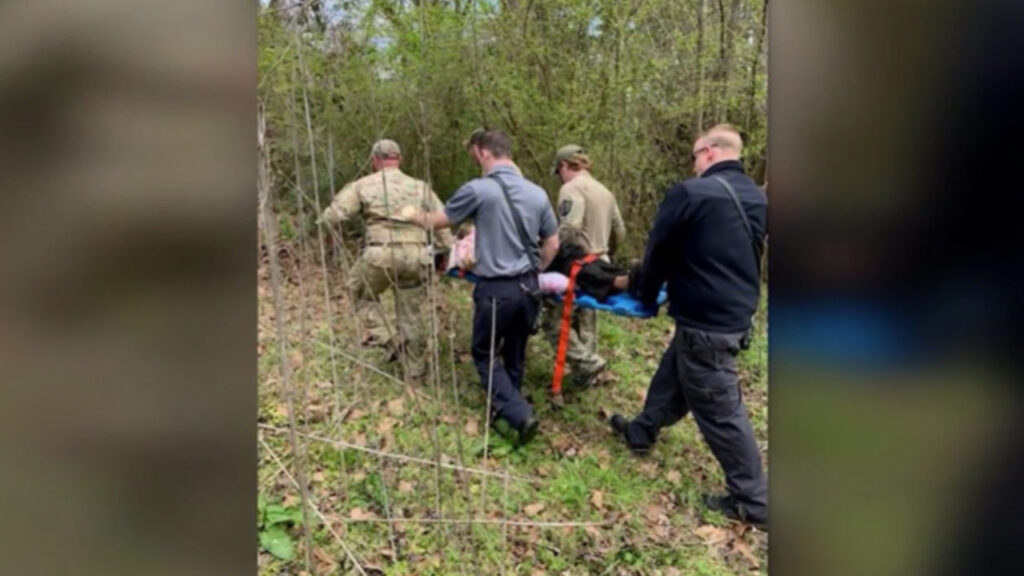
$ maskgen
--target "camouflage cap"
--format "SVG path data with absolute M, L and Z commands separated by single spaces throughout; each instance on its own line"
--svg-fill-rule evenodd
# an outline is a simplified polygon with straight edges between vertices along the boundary
M 373 146 L 370 154 L 377 157 L 388 157 L 392 158 L 401 156 L 401 151 L 399 146 L 395 141 L 387 139 L 383 139 L 376 142 Z
M 569 144 L 558 149 L 555 156 L 552 167 L 552 175 L 558 175 L 558 167 L 561 162 L 572 159 L 578 156 L 582 156 L 586 154 L 585 150 L 581 146 L 574 144 Z

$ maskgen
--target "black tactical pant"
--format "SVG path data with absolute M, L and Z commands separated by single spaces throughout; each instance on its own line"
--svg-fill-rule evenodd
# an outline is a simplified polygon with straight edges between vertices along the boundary
M 634 448 L 648 448 L 654 444 L 661 428 L 672 425 L 691 412 L 704 438 L 723 469 L 729 493 L 756 516 L 767 515 L 767 483 L 751 424 L 740 391 L 736 366 L 736 357 L 743 334 L 718 334 L 677 326 L 675 334 L 649 386 L 643 412 L 630 422 L 626 435 L 627 442 Z
M 476 285 L 473 296 L 474 302 L 474 312 L 472 342 L 472 356 L 485 393 L 491 380 L 492 411 L 496 416 L 504 418 L 512 427 L 519 429 L 532 416 L 532 408 L 522 396 L 520 390 L 525 362 L 527 342 L 539 311 L 540 303 L 525 290 L 538 291 L 538 282 L 536 274 L 526 274 L 517 278 L 483 279 Z M 493 375 L 490 367 L 491 351 L 492 317 L 494 322 L 495 341 Z

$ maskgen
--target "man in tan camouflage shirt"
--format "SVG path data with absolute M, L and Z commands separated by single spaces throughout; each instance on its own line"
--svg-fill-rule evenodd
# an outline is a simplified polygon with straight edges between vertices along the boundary
M 608 189 L 590 175 L 590 159 L 582 147 L 572 144 L 560 148 L 556 153 L 552 172 L 563 181 L 557 203 L 560 242 L 580 244 L 589 254 L 597 254 L 606 261 L 623 242 L 625 237 L 625 227 L 616 199 Z M 608 364 L 596 351 L 597 339 L 597 310 L 577 308 L 573 310 L 566 357 L 573 371 L 575 383 L 584 388 L 591 385 Z M 556 349 L 561 325 L 561 305 L 545 301 L 544 328 L 549 340 Z
M 365 249 L 351 271 L 349 286 L 356 298 L 356 311 L 365 329 L 363 345 L 375 344 L 386 345 L 396 352 L 404 348 L 410 379 L 420 379 L 425 375 L 426 357 L 426 315 L 421 312 L 427 304 L 427 280 L 430 266 L 434 263 L 427 231 L 405 219 L 400 215 L 439 210 L 443 205 L 427 183 L 404 174 L 400 169 L 401 153 L 398 144 L 391 140 L 380 140 L 373 145 L 371 156 L 374 173 L 346 185 L 336 196 L 320 218 L 323 223 L 334 224 L 347 221 L 361 213 L 366 221 Z M 380 315 L 380 295 L 393 286 L 398 321 L 389 326 L 387 320 Z M 441 229 L 434 238 L 434 248 L 445 252 L 453 245 L 453 239 L 449 230 Z

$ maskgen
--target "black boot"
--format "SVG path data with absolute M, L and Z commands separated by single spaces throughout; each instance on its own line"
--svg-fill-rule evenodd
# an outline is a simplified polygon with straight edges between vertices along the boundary
M 634 455 L 641 456 L 647 455 L 650 451 L 650 447 L 639 447 L 630 443 L 627 436 L 627 432 L 630 421 L 626 419 L 621 415 L 616 413 L 611 416 L 609 423 L 612 429 L 625 443 L 629 449 Z
M 720 495 L 704 494 L 702 498 L 704 504 L 707 509 L 721 513 L 728 519 L 752 525 L 764 531 L 767 531 L 767 516 L 754 516 L 742 502 L 737 501 L 733 496 L 728 494 Z
M 539 421 L 535 418 L 531 416 L 518 430 L 513 428 L 504 418 L 496 417 L 492 422 L 492 428 L 498 433 L 512 441 L 517 448 L 526 445 L 536 437 L 539 426 Z
M 518 437 L 517 446 L 521 447 L 532 441 L 536 437 L 539 426 L 539 422 L 535 417 L 530 417 L 523 425 L 518 432 Z

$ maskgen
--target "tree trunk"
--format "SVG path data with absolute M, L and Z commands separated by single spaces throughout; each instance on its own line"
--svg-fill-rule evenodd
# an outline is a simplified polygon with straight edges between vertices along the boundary
M 263 103 L 257 99 L 257 144 L 259 159 L 257 175 L 258 208 L 258 233 L 260 247 L 263 243 L 266 223 L 266 214 L 271 213 L 267 205 L 270 200 L 270 192 L 273 186 L 273 171 L 271 167 L 271 157 L 266 139 L 266 124 Z
M 326 31 L 327 24 L 325 20 L 322 0 L 311 0 L 310 5 L 310 9 L 313 15 L 317 27 L 321 32 Z
M 764 0 L 762 10 L 761 19 L 756 32 L 756 52 L 750 70 L 748 86 L 749 86 L 748 94 L 747 107 L 745 118 L 745 128 L 749 131 L 753 131 L 754 112 L 757 87 L 758 69 L 759 71 L 761 61 L 764 57 L 764 39 L 766 34 L 768 6 L 768 0 Z
M 729 86 L 735 51 L 734 43 L 739 11 L 739 0 L 731 0 L 727 13 L 724 0 L 719 0 L 719 57 L 718 68 L 716 72 L 716 92 L 714 110 L 715 121 L 720 123 L 727 121 L 729 106 L 728 107 Z
M 698 132 L 703 132 L 704 113 L 703 109 L 704 99 L 704 70 L 703 59 L 705 32 L 704 18 L 705 6 L 705 0 L 698 0 L 698 8 L 697 21 L 698 33 L 696 50 L 697 66 L 696 93 L 697 91 L 696 116 L 695 126 Z

